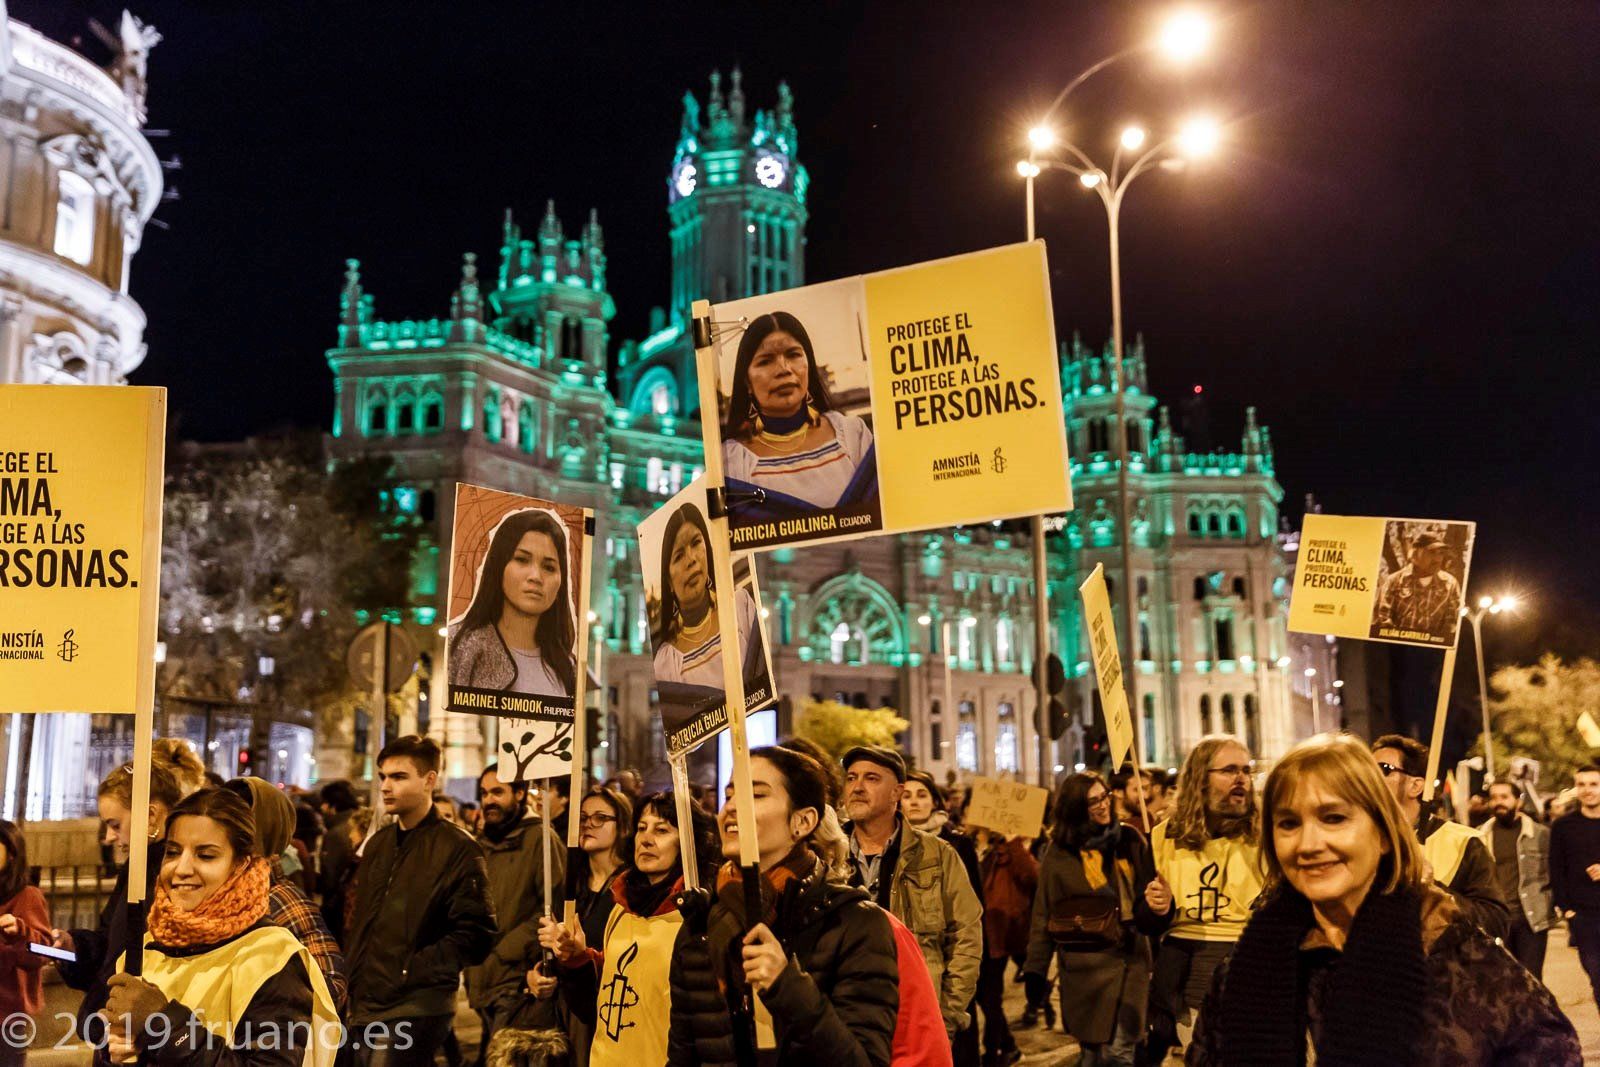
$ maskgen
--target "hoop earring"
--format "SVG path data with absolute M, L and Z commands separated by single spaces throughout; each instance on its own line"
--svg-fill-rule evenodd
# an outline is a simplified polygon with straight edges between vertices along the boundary
M 749 413 L 748 418 L 757 433 L 764 432 L 764 424 L 759 410 L 752 399 L 749 406 Z

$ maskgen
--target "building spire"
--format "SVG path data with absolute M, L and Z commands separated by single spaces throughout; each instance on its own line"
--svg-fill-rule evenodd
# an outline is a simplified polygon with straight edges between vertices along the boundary
M 557 275 L 557 266 L 564 241 L 564 231 L 555 210 L 554 200 L 550 198 L 547 202 L 546 211 L 541 221 L 538 234 L 541 275 L 543 281 L 554 281 Z
M 512 209 L 508 206 L 505 211 L 500 252 L 499 288 L 504 289 L 508 287 L 515 268 L 520 238 L 520 230 L 515 223 Z
M 603 231 L 599 222 L 597 209 L 591 208 L 588 221 L 582 230 L 582 252 L 588 262 L 592 289 L 604 291 L 605 287 L 605 273 L 606 255 L 604 251 Z
M 352 347 L 359 344 L 362 328 L 371 321 L 372 305 L 370 297 L 366 297 L 360 279 L 360 264 L 357 259 L 351 258 L 346 260 L 345 282 L 340 294 L 340 311 L 339 342 L 341 347 Z
M 736 129 L 742 130 L 745 124 L 745 111 L 746 103 L 745 96 L 742 86 L 742 72 L 736 64 L 731 73 L 731 86 L 729 98 L 729 107 L 731 122 Z
M 477 339 L 482 331 L 482 308 L 481 291 L 477 275 L 476 253 L 468 252 L 464 254 L 460 282 L 451 302 L 451 316 L 455 326 L 454 332 L 458 339 L 469 341 Z
M 780 81 L 777 88 L 778 101 L 773 118 L 774 132 L 780 146 L 791 155 L 798 154 L 797 135 L 793 120 L 793 98 L 792 93 L 786 81 Z

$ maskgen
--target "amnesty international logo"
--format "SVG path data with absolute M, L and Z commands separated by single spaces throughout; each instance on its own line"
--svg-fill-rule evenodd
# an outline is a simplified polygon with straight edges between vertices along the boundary
M 619 959 L 616 974 L 600 991 L 598 1014 L 605 1026 L 607 1037 L 616 1042 L 622 1031 L 638 1024 L 624 1020 L 628 1009 L 636 1007 L 640 1000 L 638 989 L 632 984 L 627 972 L 639 952 L 638 942 L 633 942 Z
M 60 659 L 69 663 L 74 660 L 79 650 L 79 645 L 73 640 L 75 633 L 75 629 L 69 629 L 64 633 L 62 641 L 58 647 L 57 654 Z
M 994 450 L 991 464 L 993 472 L 997 474 L 1003 474 L 1008 466 L 1007 462 L 1003 454 L 1002 448 L 997 446 Z

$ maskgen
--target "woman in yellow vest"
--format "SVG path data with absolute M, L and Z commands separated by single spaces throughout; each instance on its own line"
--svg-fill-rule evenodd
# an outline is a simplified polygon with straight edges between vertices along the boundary
M 685 888 L 677 811 L 673 793 L 661 792 L 642 799 L 633 829 L 633 860 L 611 883 L 613 903 L 599 948 L 589 948 L 582 926 L 568 927 L 543 918 L 539 942 L 555 954 L 570 1007 L 592 1025 L 590 1067 L 636 1067 L 665 1063 L 671 1010 L 669 974 L 673 951 L 683 919 L 675 899 Z M 695 804 L 692 831 L 702 885 L 708 885 L 720 850 L 713 820 Z
M 141 1053 L 166 1067 L 245 1067 L 331 1067 L 341 1036 L 338 1016 L 324 978 L 304 947 L 289 931 L 266 920 L 270 873 L 266 860 L 254 855 L 254 822 L 250 806 L 234 793 L 207 787 L 175 805 L 167 823 L 167 844 L 149 917 L 142 978 L 120 973 L 112 976 L 105 1014 L 110 1024 L 107 1052 L 114 1063 L 133 1063 Z

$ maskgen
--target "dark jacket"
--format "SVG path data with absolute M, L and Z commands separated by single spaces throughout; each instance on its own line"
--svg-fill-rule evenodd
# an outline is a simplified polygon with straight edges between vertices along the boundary
M 401 843 L 397 824 L 386 825 L 368 841 L 361 858 L 348 952 L 351 1016 L 353 1023 L 453 1014 L 462 969 L 484 960 L 494 943 L 498 931 L 488 893 L 486 864 L 481 848 L 464 829 L 440 819 L 431 808 Z
M 75 929 L 70 931 L 77 960 L 56 964 L 66 985 L 85 994 L 78 1008 L 77 1028 L 79 1035 L 96 1048 L 104 1047 L 103 1022 L 97 1014 L 106 1004 L 108 979 L 115 970 L 118 957 L 126 948 L 128 937 L 128 866 L 124 863 L 119 869 L 117 879 L 95 930 Z M 149 844 L 145 902 L 146 911 L 154 898 L 156 882 L 165 848 L 164 840 Z
M 335 813 L 329 820 L 321 842 L 317 878 L 317 889 L 321 896 L 322 914 L 331 933 L 342 944 L 347 944 L 348 939 L 344 921 L 345 907 L 345 893 L 349 872 L 356 859 L 353 846 L 349 843 L 349 823 L 354 811 L 346 811 Z
M 761 999 L 772 1016 L 778 1049 L 761 1053 L 760 1063 L 819 1064 L 828 1067 L 883 1067 L 889 1063 L 899 1001 L 897 951 L 889 920 L 862 890 L 827 881 L 823 863 L 814 860 L 811 872 L 785 886 L 771 929 L 789 954 L 789 965 Z M 667 1062 L 675 1067 L 729 1067 L 738 1063 L 729 996 L 737 997 L 737 990 L 722 991 L 713 968 L 713 953 L 723 959 L 744 933 L 742 917 L 720 899 L 705 917 L 687 914 L 671 967 L 671 1018 Z
M 1031 929 L 1031 913 L 1039 876 L 1039 864 L 1022 839 L 1014 837 L 991 846 L 982 860 L 985 948 L 990 959 L 1026 955 Z
M 1553 907 L 1558 910 L 1592 913 L 1600 912 L 1600 884 L 1588 876 L 1587 867 L 1600 861 L 1600 819 L 1593 819 L 1574 809 L 1554 821 L 1550 831 L 1549 870 Z
M 1053 957 L 1059 962 L 1061 1011 L 1065 1027 L 1084 1044 L 1097 1045 L 1110 1041 L 1119 1019 L 1128 1033 L 1143 1034 L 1153 961 L 1148 934 L 1162 925 L 1145 904 L 1144 893 L 1155 872 L 1149 848 L 1143 835 L 1130 827 L 1118 827 L 1107 851 L 1095 851 L 1105 882 L 1093 887 L 1086 876 L 1082 851 L 1055 844 L 1047 848 L 1040 865 L 1025 971 L 1044 978 Z M 1048 931 L 1048 920 L 1062 910 L 1069 898 L 1092 895 L 1117 898 L 1124 931 L 1122 943 L 1104 951 L 1059 951 Z M 1129 866 L 1128 876 L 1118 864 L 1113 872 L 1113 857 Z
M 1416 829 L 1424 854 L 1434 869 L 1434 876 L 1456 901 L 1468 918 L 1478 924 L 1491 939 L 1507 937 L 1512 913 L 1499 888 L 1493 858 L 1471 827 L 1441 819 L 1435 815 L 1423 815 Z M 1446 868 L 1453 865 L 1453 873 Z
M 499 929 L 493 948 L 481 964 L 468 968 L 464 976 L 469 1005 L 480 1012 L 499 1002 L 522 1001 L 529 958 L 538 956 L 537 923 L 544 907 L 543 836 L 550 833 L 541 819 L 527 813 L 498 843 L 485 835 L 478 840 L 484 850 L 491 904 Z M 565 880 L 566 844 L 553 838 L 550 845 L 553 915 L 560 917 Z
M 1576 1033 L 1547 988 L 1465 916 L 1464 910 L 1438 892 L 1424 905 L 1422 923 L 1426 991 L 1421 1004 L 1422 1025 L 1416 1037 L 1414 1067 L 1579 1067 L 1583 1060 Z M 1300 1014 L 1314 1041 L 1321 1041 L 1332 972 L 1341 955 L 1309 932 L 1299 951 Z M 1185 1057 L 1188 1067 L 1212 1067 L 1230 1064 L 1227 1035 L 1220 1026 L 1222 997 L 1230 967 L 1239 961 L 1237 955 L 1217 968 Z M 1386 1039 L 1400 1041 L 1407 1035 L 1387 1034 Z

